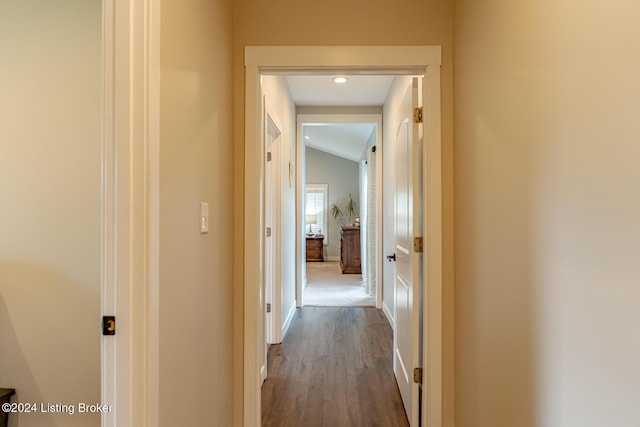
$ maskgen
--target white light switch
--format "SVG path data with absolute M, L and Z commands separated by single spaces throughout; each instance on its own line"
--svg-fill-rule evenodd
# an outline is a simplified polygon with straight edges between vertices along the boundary
M 203 234 L 208 233 L 209 229 L 209 206 L 207 202 L 201 202 L 200 207 L 200 233 Z

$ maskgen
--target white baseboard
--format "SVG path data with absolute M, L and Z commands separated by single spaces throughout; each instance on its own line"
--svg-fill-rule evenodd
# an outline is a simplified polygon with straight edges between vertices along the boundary
M 294 301 L 289 312 L 286 317 L 282 327 L 281 333 L 281 337 L 284 338 L 285 335 L 288 330 L 297 307 L 297 303 L 298 302 Z
M 392 328 L 393 329 L 395 330 L 395 323 L 394 318 L 392 312 L 383 300 L 382 307 L 383 313 L 384 313 Z
M 327 259 L 327 261 L 340 261 L 340 257 L 338 256 L 328 256 Z

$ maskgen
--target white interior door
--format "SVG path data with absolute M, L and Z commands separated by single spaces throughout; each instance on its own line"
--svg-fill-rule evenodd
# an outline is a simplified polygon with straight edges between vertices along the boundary
M 264 281 L 263 304 L 261 304 L 264 317 L 264 324 L 261 342 L 261 349 L 263 354 L 261 356 L 261 380 L 264 381 L 267 375 L 267 351 L 270 332 L 272 328 L 272 314 L 267 308 L 272 303 L 271 298 L 273 292 L 274 276 L 274 263 L 275 253 L 273 245 L 274 241 L 273 237 L 274 225 L 273 217 L 274 191 L 273 163 L 267 159 L 272 155 L 273 140 L 267 131 L 265 148 L 266 148 L 265 166 L 264 213 L 265 234 L 264 263 Z
M 413 111 L 419 101 L 419 86 L 418 78 L 412 78 L 407 86 L 405 93 L 400 104 L 401 112 L 394 146 L 396 163 L 395 183 L 396 187 L 395 200 L 395 261 L 394 288 L 395 296 L 394 371 L 410 425 L 417 427 L 419 423 L 419 414 L 420 406 L 418 385 L 413 382 L 413 370 L 420 363 L 421 328 L 420 316 L 421 312 L 420 284 L 421 258 L 419 253 L 414 252 L 413 244 L 414 237 L 421 235 L 420 209 L 421 205 L 420 166 L 420 144 L 419 133 L 413 119 Z
M 265 152 L 264 211 L 265 236 L 264 261 L 264 288 L 262 309 L 264 314 L 264 323 L 262 345 L 263 353 L 261 357 L 261 380 L 265 380 L 267 376 L 267 352 L 268 344 L 276 342 L 275 332 L 278 327 L 278 312 L 280 306 L 278 297 L 280 293 L 277 285 L 278 281 L 278 264 L 279 260 L 278 249 L 279 217 L 278 213 L 280 176 L 278 172 L 279 164 L 279 139 L 281 131 L 270 114 L 268 105 L 265 100 Z

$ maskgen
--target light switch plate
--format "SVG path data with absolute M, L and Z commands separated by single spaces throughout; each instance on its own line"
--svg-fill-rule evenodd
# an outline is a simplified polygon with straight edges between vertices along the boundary
M 200 234 L 204 234 L 208 233 L 209 229 L 209 206 L 207 202 L 201 202 L 200 207 Z

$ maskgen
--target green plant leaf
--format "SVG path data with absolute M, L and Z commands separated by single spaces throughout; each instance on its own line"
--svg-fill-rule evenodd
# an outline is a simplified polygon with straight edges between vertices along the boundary
M 334 219 L 338 219 L 338 218 L 343 216 L 344 214 L 342 210 L 340 209 L 336 203 L 335 203 L 331 205 L 330 209 L 331 213 L 334 218 Z

